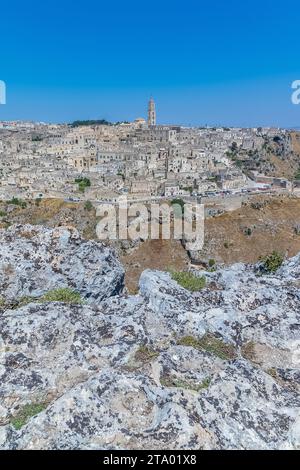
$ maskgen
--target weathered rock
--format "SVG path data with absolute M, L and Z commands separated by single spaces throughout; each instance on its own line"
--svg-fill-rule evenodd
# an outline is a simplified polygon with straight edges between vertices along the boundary
M 39 271 L 42 277 L 52 274 L 54 253 L 60 252 L 63 273 L 55 285 L 70 285 L 64 246 L 72 264 L 77 290 L 94 301 L 88 305 L 74 305 L 55 302 L 42 304 L 34 303 L 12 310 L 3 309 L 0 315 L 0 448 L 5 449 L 158 449 L 162 448 L 199 449 L 300 449 L 300 352 L 300 323 L 299 256 L 287 261 L 275 275 L 256 276 L 253 267 L 239 264 L 213 272 L 204 272 L 208 283 L 200 292 L 191 293 L 180 286 L 166 273 L 146 270 L 140 278 L 140 295 L 112 294 L 120 291 L 121 269 L 109 250 L 96 243 L 87 244 L 76 236 L 72 242 L 72 230 L 59 229 L 58 242 L 54 232 L 38 228 L 35 240 L 42 240 L 41 246 L 31 246 L 27 238 L 22 242 L 19 227 L 11 230 L 17 235 L 14 243 L 9 234 L 0 236 L 9 245 L 8 258 L 18 274 L 9 278 L 10 284 L 3 283 L 6 294 L 14 292 L 19 296 L 29 294 L 32 279 L 38 284 Z M 28 404 L 43 404 L 38 414 L 33 413 L 16 427 L 15 420 Z M 107 266 L 105 273 L 93 265 L 91 253 L 101 256 L 105 252 Z M 107 275 L 112 276 L 110 289 L 105 297 L 101 280 L 106 284 Z M 17 267 L 16 249 L 21 249 L 22 279 Z M 27 247 L 30 263 L 28 269 L 23 243 L 28 243 Z M 34 293 L 42 291 L 42 284 L 36 285 Z M 5 263 L 5 252 L 1 251 L 1 264 Z M 37 252 L 39 261 L 35 267 L 33 260 Z M 77 269 L 85 274 L 75 276 Z
M 3 298 L 8 301 L 14 301 L 25 296 L 38 297 L 50 290 L 63 287 L 69 287 L 79 292 L 87 301 L 100 300 L 119 293 L 123 289 L 124 270 L 110 249 L 100 243 L 81 239 L 77 230 L 71 227 L 60 227 L 51 229 L 40 226 L 20 225 L 14 225 L 5 230 L 0 230 L 0 291 Z
M 69 306 L 59 303 L 49 303 L 45 304 L 30 304 L 18 310 L 7 311 L 1 316 L 0 331 L 0 393 L 2 410 L 0 422 L 7 422 L 8 416 L 28 402 L 42 402 L 51 400 L 59 396 L 79 382 L 85 381 L 96 372 L 109 365 L 113 366 L 125 359 L 127 354 L 134 348 L 133 341 L 144 340 L 144 334 L 133 322 L 131 317 L 120 317 L 116 315 L 107 317 L 96 307 L 73 305 Z
M 286 282 L 295 280 L 298 281 L 300 280 L 300 252 L 299 254 L 292 258 L 284 262 L 277 272 L 278 275 L 283 278 Z

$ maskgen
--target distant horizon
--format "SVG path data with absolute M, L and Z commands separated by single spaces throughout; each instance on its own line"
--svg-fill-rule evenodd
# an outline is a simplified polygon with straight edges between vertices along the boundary
M 222 96 L 223 104 L 220 108 L 219 116 L 212 120 L 212 114 L 217 114 L 210 109 L 207 96 L 202 108 L 200 100 L 201 92 L 195 93 L 194 99 L 189 89 L 189 99 L 194 102 L 199 100 L 199 107 L 201 107 L 201 116 L 197 118 L 194 107 L 190 107 L 191 116 L 189 118 L 189 109 L 187 100 L 182 107 L 182 95 L 178 94 L 180 104 L 176 110 L 176 94 L 174 100 L 170 100 L 170 91 L 166 91 L 166 96 L 160 95 L 161 99 L 155 100 L 157 107 L 157 125 L 179 125 L 189 127 L 239 127 L 243 128 L 264 127 L 293 128 L 300 128 L 300 105 L 293 105 L 291 101 L 292 91 L 291 82 L 285 81 L 286 106 L 291 117 L 288 123 L 282 122 L 280 111 L 265 108 L 261 113 L 265 117 L 248 119 L 250 99 L 244 103 L 240 103 L 240 113 L 245 106 L 245 116 L 241 118 L 230 118 L 230 107 L 228 103 L 228 118 L 224 101 L 230 101 L 233 89 L 227 99 L 226 93 Z M 67 102 L 64 107 L 64 116 L 58 117 L 61 112 L 59 102 L 55 107 L 55 99 L 48 97 L 46 92 L 44 96 L 46 111 L 33 109 L 35 100 L 40 107 L 41 99 L 35 97 L 33 102 L 22 103 L 22 99 L 18 106 L 19 110 L 15 110 L 14 91 L 7 83 L 7 105 L 0 105 L 0 121 L 29 121 L 61 124 L 73 122 L 77 120 L 85 120 L 104 119 L 110 122 L 121 122 L 126 121 L 131 122 L 140 117 L 147 119 L 147 100 L 151 94 L 141 97 L 141 100 L 134 99 L 132 109 L 128 106 L 122 113 L 123 118 L 119 114 L 114 100 L 111 109 L 108 97 L 103 107 L 99 102 L 99 108 L 106 108 L 102 113 L 95 109 L 95 104 L 91 105 L 89 110 L 89 103 L 98 101 L 99 94 L 95 93 L 94 98 L 91 90 L 85 90 L 89 97 L 85 102 L 84 110 L 76 111 L 76 101 L 71 100 L 67 90 L 63 97 L 58 98 Z M 267 118 L 268 113 L 272 114 L 272 118 Z M 24 93 L 25 97 L 31 94 Z M 48 106 L 45 102 L 49 99 Z M 251 107 L 255 106 L 254 100 Z M 20 96 L 19 90 L 16 96 Z M 274 100 L 271 104 L 274 108 Z M 207 119 L 204 118 L 207 112 Z M 215 107 L 216 103 L 211 103 Z M 171 103 L 170 109 L 167 107 Z
M 127 123 L 131 124 L 134 123 L 134 120 L 130 121 L 122 120 L 108 121 L 104 118 L 97 118 L 92 118 L 84 119 L 86 118 L 71 120 L 73 121 L 51 121 L 43 120 L 21 119 L 0 119 L 0 123 L 30 123 L 34 124 L 57 125 L 61 125 L 72 126 L 73 123 L 77 122 L 100 121 L 107 121 L 108 125 L 119 125 Z M 290 126 L 286 127 L 282 126 L 260 125 L 250 126 L 241 126 L 237 125 L 233 126 L 221 124 L 209 124 L 187 125 L 179 123 L 172 123 L 157 123 L 156 126 L 167 126 L 165 127 L 177 126 L 189 128 L 210 129 L 233 129 L 237 128 L 246 129 L 272 128 L 276 128 L 286 130 L 300 130 L 300 126 Z M 104 125 L 106 124 L 96 123 L 94 124 L 84 124 L 80 127 L 100 125 Z M 135 119 L 142 118 L 140 117 Z

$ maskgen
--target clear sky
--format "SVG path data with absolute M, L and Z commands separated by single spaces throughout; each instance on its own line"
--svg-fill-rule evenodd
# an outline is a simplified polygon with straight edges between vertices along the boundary
M 254 126 L 259 125 L 300 126 L 300 105 L 296 106 L 291 103 L 291 83 L 300 78 L 300 1 L 242 0 L 155 0 L 149 1 L 121 0 L 72 0 L 11 0 L 0 3 L 0 80 L 5 80 L 7 87 L 7 105 L 0 105 L 0 119 L 26 119 L 61 122 L 79 119 L 105 118 L 114 121 L 146 116 L 146 107 L 150 94 L 155 98 L 159 123 L 166 123 Z

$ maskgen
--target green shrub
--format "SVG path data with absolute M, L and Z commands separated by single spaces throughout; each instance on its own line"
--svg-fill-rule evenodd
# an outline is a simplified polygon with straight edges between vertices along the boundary
M 53 290 L 46 293 L 41 297 L 37 300 L 40 302 L 56 302 L 54 301 L 60 302 L 77 304 L 81 304 L 83 302 L 79 293 L 69 288 L 60 288 Z
M 92 203 L 88 200 L 88 202 L 87 200 L 84 206 L 84 209 L 88 211 L 91 211 L 93 207 Z
M 84 192 L 86 188 L 91 186 L 91 183 L 89 179 L 85 177 L 81 177 L 83 178 L 76 178 L 74 182 L 78 184 L 78 188 L 80 192 Z
M 282 254 L 276 251 L 273 251 L 270 255 L 263 257 L 261 260 L 263 264 L 263 269 L 268 273 L 272 273 L 276 272 L 278 268 L 282 265 L 284 258 Z
M 32 404 L 27 404 L 23 406 L 15 416 L 11 418 L 10 422 L 16 430 L 20 430 L 25 424 L 27 424 L 30 419 L 31 418 L 35 416 L 41 412 L 46 408 L 46 404 L 44 403 L 30 403 Z
M 206 283 L 206 280 L 204 276 L 198 277 L 193 274 L 189 272 L 181 272 L 171 271 L 170 273 L 173 280 L 174 280 L 180 285 L 191 292 L 198 291 L 205 287 Z
M 83 182 L 81 182 L 78 184 L 78 188 L 80 192 L 84 193 L 86 186 Z
M 209 259 L 208 265 L 210 266 L 208 267 L 213 267 L 216 263 L 217 262 L 213 259 Z
M 171 205 L 180 205 L 182 209 L 183 209 L 183 208 L 185 204 L 185 202 L 180 198 L 176 198 L 171 201 Z
M 0 210 L 0 217 L 5 217 L 7 214 L 5 211 Z
M 183 200 L 178 198 L 179 199 L 173 199 L 171 202 L 171 208 L 175 218 L 178 219 L 182 219 L 184 212 L 184 206 L 185 204 Z
M 14 197 L 10 200 L 6 202 L 9 204 L 10 204 L 18 206 L 22 208 L 26 208 L 27 205 L 25 201 L 22 201 L 22 200 L 15 197 Z
M 189 187 L 184 187 L 183 190 L 189 192 L 191 194 L 193 191 L 193 187 L 191 186 L 187 186 Z
M 90 180 L 86 177 L 79 177 L 81 178 L 76 178 L 75 181 L 77 183 L 83 183 L 87 186 L 90 186 L 91 184 Z

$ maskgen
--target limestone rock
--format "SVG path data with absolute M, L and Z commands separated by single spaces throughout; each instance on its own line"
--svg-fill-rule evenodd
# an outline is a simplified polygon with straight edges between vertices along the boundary
M 0 449 L 291 449 L 300 448 L 300 372 L 300 316 L 299 255 L 289 260 L 273 275 L 257 276 L 253 267 L 239 264 L 212 272 L 205 272 L 206 287 L 198 292 L 189 292 L 175 282 L 168 273 L 146 270 L 141 276 L 139 294 L 133 297 L 122 292 L 123 271 L 110 250 L 98 243 L 82 241 L 76 232 L 66 228 L 51 230 L 38 227 L 23 226 L 0 232 L 1 293 L 6 299 L 26 295 L 37 296 L 53 287 L 72 286 L 91 302 L 81 305 L 67 304 L 58 302 L 34 303 L 15 309 L 2 308 L 0 314 Z M 12 269 L 4 271 L 8 263 Z
M 50 290 L 63 287 L 69 287 L 77 291 L 87 300 L 100 300 L 120 292 L 123 288 L 124 270 L 110 249 L 100 243 L 81 239 L 77 230 L 71 227 L 60 227 L 51 229 L 40 226 L 20 225 L 14 225 L 5 230 L 0 230 L 0 290 L 2 298 L 8 301 L 14 301 L 25 296 L 38 297 Z

